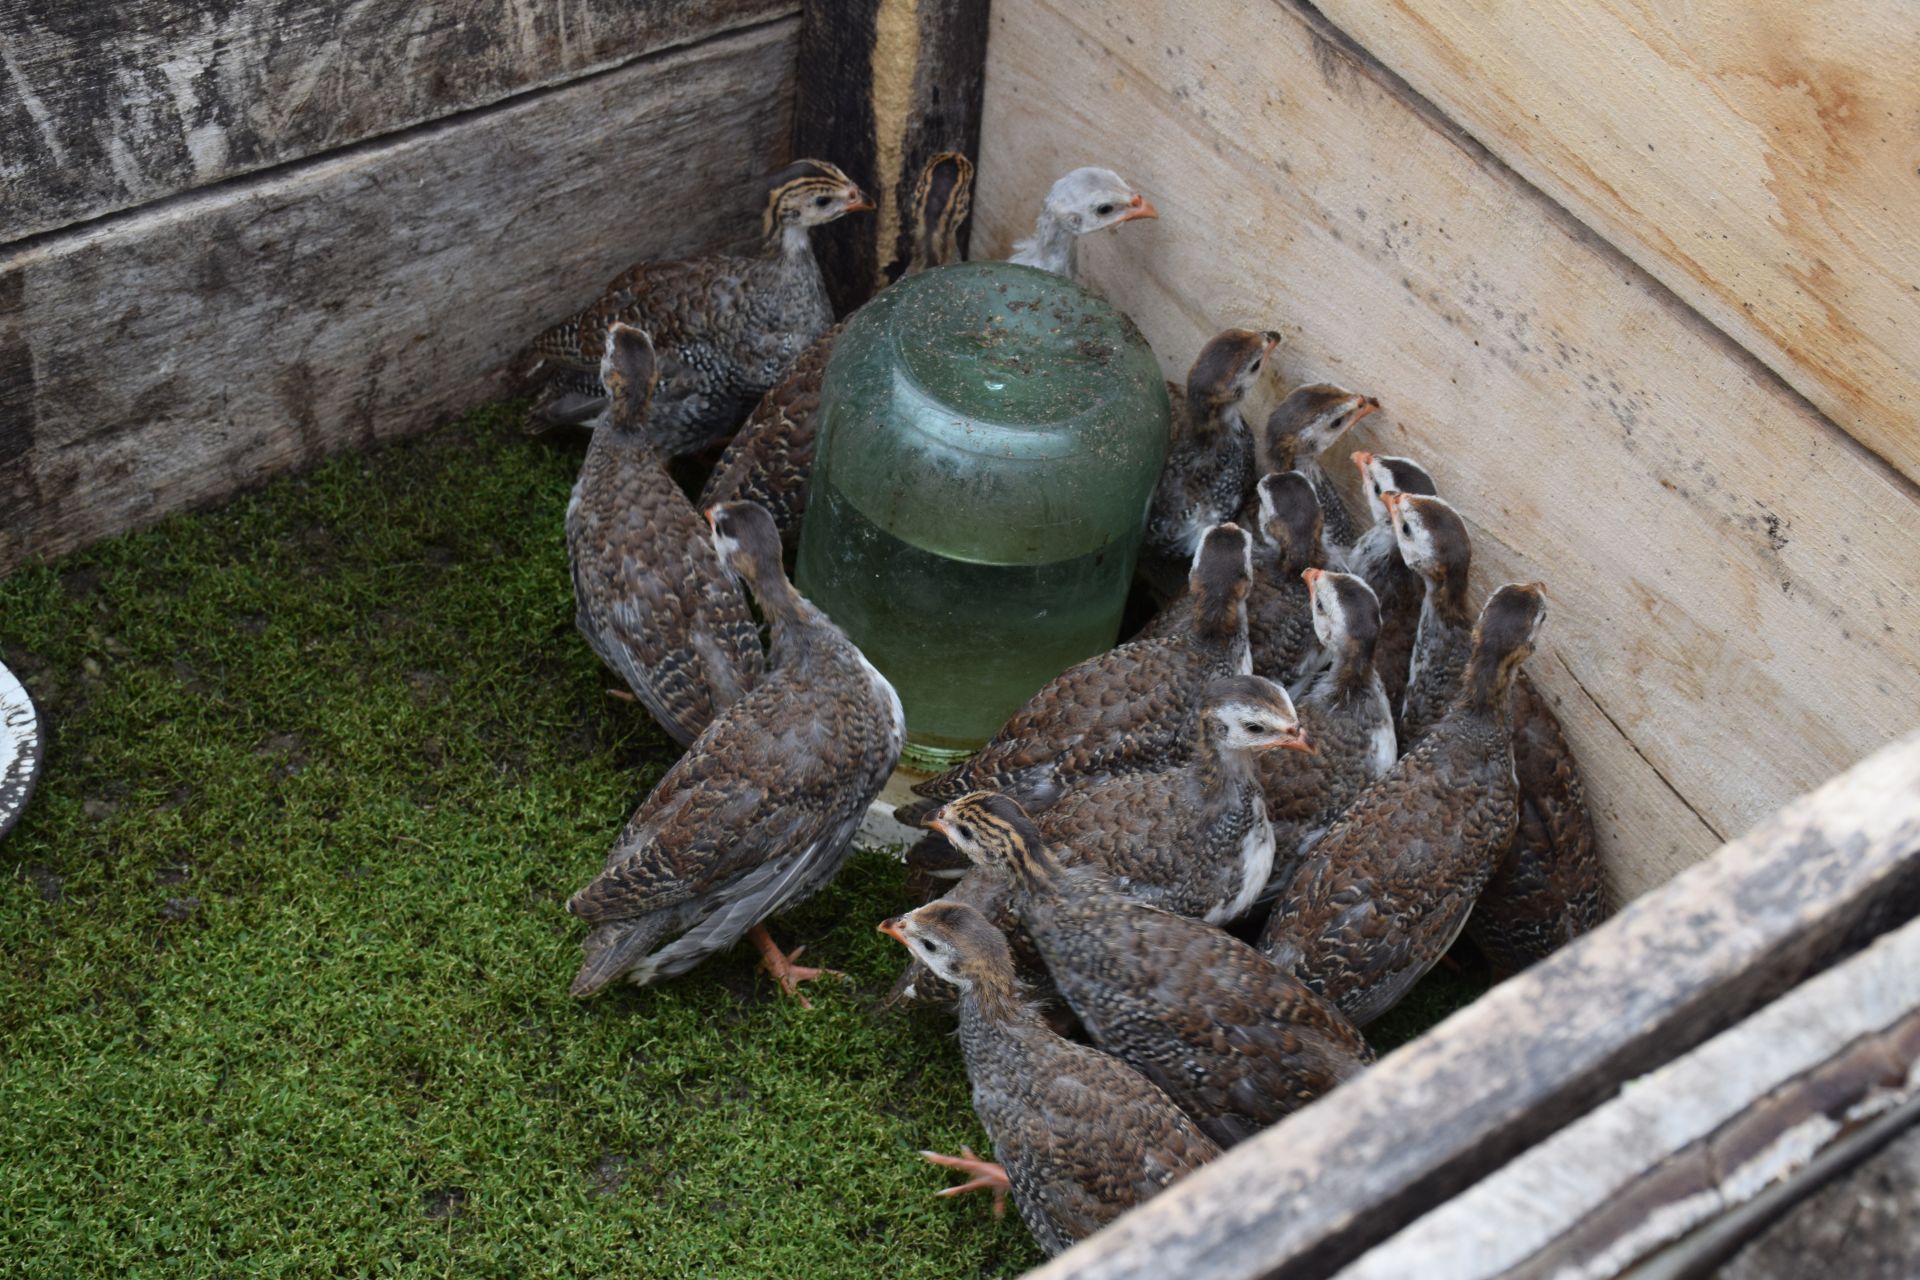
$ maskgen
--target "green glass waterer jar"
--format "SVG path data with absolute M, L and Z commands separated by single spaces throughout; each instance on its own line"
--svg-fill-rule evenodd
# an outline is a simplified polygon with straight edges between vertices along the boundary
M 1112 645 L 1116 639 L 1148 507 L 1167 449 L 1170 407 L 1161 371 L 1138 329 L 1110 304 L 1062 275 L 994 261 L 945 267 L 901 280 L 859 310 L 835 345 L 822 385 L 813 471 L 796 567 L 799 588 L 838 623 L 898 690 L 908 719 L 907 764 L 942 769 L 982 745 L 1029 696 L 1065 668 Z

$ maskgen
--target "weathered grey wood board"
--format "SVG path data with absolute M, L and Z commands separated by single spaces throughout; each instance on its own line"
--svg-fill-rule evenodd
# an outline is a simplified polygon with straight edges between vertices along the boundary
M 0 570 L 218 497 L 336 449 L 420 428 L 500 391 L 487 377 L 535 330 L 591 297 L 626 263 L 758 236 L 758 176 L 785 160 L 798 20 L 788 17 L 399 138 L 39 240 L 0 260 Z
M 1335 38 L 1312 13 L 1279 0 L 1249 6 L 1218 0 L 1120 12 L 1089 0 L 1037 0 L 993 11 L 976 217 L 976 257 L 1005 253 L 1054 175 L 1079 163 L 1114 165 L 1156 202 L 1162 216 L 1084 246 L 1081 271 L 1139 322 L 1171 375 L 1180 376 L 1205 338 L 1227 324 L 1281 328 L 1279 370 L 1295 380 L 1330 378 L 1381 396 L 1386 406 L 1352 442 L 1424 459 L 1473 526 L 1478 584 L 1544 579 L 1555 602 L 1531 672 L 1561 715 L 1584 765 L 1615 898 L 1640 893 L 1920 720 L 1920 508 L 1915 491 L 1683 303 Z
M 1846 1134 L 1913 1102 L 1920 1090 L 1920 920 L 1880 938 L 1862 953 L 1815 977 L 1705 1044 L 1635 1082 L 1614 1098 L 1387 1240 L 1338 1273 L 1334 1280 L 1497 1280 L 1607 1280 L 1805 1168 Z
M 1319 11 L 1507 163 L 1615 244 L 1908 477 L 1920 482 L 1920 236 L 1920 16 L 1910 4 L 1754 3 L 1750 0 L 1542 0 L 1501 6 L 1457 0 L 1319 0 Z
M 0 0 L 0 243 L 501 100 L 510 95 L 798 11 L 798 0 L 564 0 L 560 4 L 416 3 L 388 0 Z
M 1501 986 L 1340 1089 L 1253 1138 L 1032 1274 L 1036 1280 L 1160 1280 L 1173 1275 L 1225 1280 L 1321 1280 L 1610 1097 L 1626 1083 L 1706 1040 L 1920 909 L 1920 733 L 1887 748 L 1622 910 L 1604 926 Z

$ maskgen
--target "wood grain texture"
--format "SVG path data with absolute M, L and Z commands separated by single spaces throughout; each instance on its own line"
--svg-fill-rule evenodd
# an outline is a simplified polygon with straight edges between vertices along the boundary
M 1774 1183 L 1796 1176 L 1832 1146 L 1920 1095 L 1920 923 L 1912 921 L 1855 956 L 1807 981 L 1741 1023 L 1658 1070 L 1357 1259 L 1334 1280 L 1496 1280 L 1546 1280 L 1550 1277 L 1614 1276 L 1703 1224 L 1738 1209 Z
M 0 571 L 228 493 L 334 450 L 418 429 L 499 392 L 487 376 L 543 325 L 582 305 L 623 265 L 758 238 L 758 176 L 784 160 L 798 18 L 788 18 L 374 146 L 35 241 L 0 260 Z
M 1458 0 L 1317 0 L 1320 11 L 1518 172 L 1573 212 L 1759 357 L 1839 424 L 1913 480 L 1920 480 L 1920 198 L 1920 17 L 1911 3 L 1753 3 L 1749 0 L 1569 0 L 1495 4 Z
M 798 0 L 566 0 L 554 5 L 497 4 L 468 0 L 423 5 L 401 0 L 83 0 L 0 0 L 0 243 L 499 101 L 507 96 L 798 11 Z
M 1531 672 L 1580 755 L 1615 900 L 1640 893 L 1920 720 L 1920 511 L 1913 488 L 1870 457 L 1695 313 L 1478 148 L 1410 105 L 1393 79 L 1323 36 L 1312 15 L 1281 2 L 1115 13 L 1086 0 L 1039 0 L 994 12 L 975 225 L 977 256 L 1005 253 L 1052 176 L 1078 163 L 1118 164 L 1160 207 L 1161 219 L 1082 246 L 1082 272 L 1141 324 L 1170 375 L 1181 373 L 1205 339 L 1227 325 L 1282 328 L 1277 368 L 1293 381 L 1333 380 L 1382 397 L 1386 407 L 1356 431 L 1351 445 L 1418 457 L 1473 526 L 1478 591 L 1504 580 L 1545 580 L 1554 603 Z
M 1717 1276 L 1717 1280 L 1804 1280 L 1808 1276 L 1895 1277 L 1920 1275 L 1920 1233 L 1913 1229 L 1920 1217 L 1920 1125 L 1915 1126 L 1850 1172 L 1826 1184 L 1739 1252 Z
M 806 0 L 799 61 L 806 70 L 796 89 L 794 148 L 796 153 L 831 159 L 862 185 L 878 207 L 873 217 L 844 219 L 816 232 L 816 246 L 837 312 L 845 315 L 902 273 L 912 247 L 912 190 L 928 160 L 945 150 L 977 155 L 989 0 Z M 963 225 L 959 242 L 964 254 L 969 230 Z
M 1321 1280 L 1603 1102 L 1625 1084 L 1702 1043 L 1920 910 L 1920 736 L 1918 732 L 1885 749 L 1624 909 L 1609 922 L 1494 990 L 1348 1084 L 1232 1151 L 1033 1274 L 1036 1280 L 1161 1280 L 1172 1275 L 1224 1280 Z

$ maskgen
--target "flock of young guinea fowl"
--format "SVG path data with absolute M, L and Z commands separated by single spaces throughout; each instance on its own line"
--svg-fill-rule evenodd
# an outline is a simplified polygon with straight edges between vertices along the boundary
M 1561 728 L 1521 673 L 1546 610 L 1540 585 L 1505 585 L 1474 610 L 1466 525 L 1415 460 L 1354 452 L 1368 519 L 1352 515 L 1320 460 L 1378 401 L 1329 384 L 1295 388 L 1258 428 L 1241 415 L 1279 336 L 1231 328 L 1204 345 L 1174 400 L 1169 458 L 1150 513 L 1140 570 L 1163 607 L 1132 640 L 1069 669 L 1032 696 L 980 753 L 915 789 L 895 816 L 930 833 L 910 855 L 950 885 L 943 897 L 878 926 L 911 953 L 894 997 L 953 1005 L 975 1106 L 998 1160 L 932 1155 L 1002 1201 L 1007 1192 L 1048 1252 L 1066 1247 L 1242 1139 L 1363 1071 L 1372 1056 L 1361 1034 L 1468 932 L 1500 975 L 1518 970 L 1597 922 L 1605 909 L 1590 820 Z M 831 971 L 800 966 L 769 937 L 764 921 L 828 883 L 897 762 L 906 731 L 899 697 L 838 627 L 797 592 L 782 567 L 804 509 L 821 379 L 837 333 L 808 229 L 874 206 L 830 163 L 803 160 L 772 176 L 765 208 L 766 255 L 642 263 L 616 277 L 593 306 L 537 337 L 516 367 L 542 421 L 595 427 L 564 521 L 581 633 L 648 712 L 687 749 L 628 820 L 598 876 L 567 904 L 588 927 L 574 995 L 679 975 L 748 935 L 784 992 Z M 1071 276 L 1078 236 L 1157 214 L 1118 174 L 1088 167 L 1061 178 L 1011 261 Z M 964 156 L 931 161 L 914 192 L 911 271 L 955 262 L 973 174 Z M 667 458 L 713 445 L 734 432 L 697 505 L 667 475 Z

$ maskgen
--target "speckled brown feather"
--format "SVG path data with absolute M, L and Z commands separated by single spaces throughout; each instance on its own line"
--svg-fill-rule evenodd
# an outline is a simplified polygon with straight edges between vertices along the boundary
M 1393 500 L 1395 511 L 1410 512 L 1429 529 L 1436 553 L 1432 563 L 1421 567 L 1425 583 L 1404 697 L 1400 706 L 1400 737 L 1403 748 L 1418 740 L 1450 707 L 1469 659 L 1474 621 L 1468 596 L 1471 555 L 1466 527 L 1456 511 L 1439 498 L 1404 495 Z
M 763 395 L 712 472 L 700 498 L 702 507 L 725 501 L 754 501 L 772 513 L 789 548 L 796 542 L 805 505 L 815 442 L 815 422 L 823 377 L 835 343 L 846 326 L 844 322 L 828 330 L 801 353 L 781 380 Z M 929 161 L 915 190 L 914 243 L 908 273 L 958 260 L 957 232 L 970 207 L 972 165 L 959 153 L 942 153 Z
M 1196 558 L 1194 603 L 1189 627 L 1167 637 L 1128 643 L 1076 665 L 1039 690 L 973 758 L 912 788 L 927 800 L 896 809 L 898 820 L 916 825 L 943 802 L 978 789 L 1002 791 L 1034 809 L 1049 807 L 1074 783 L 1163 768 L 1186 758 L 1202 692 L 1213 677 L 1246 670 L 1245 601 L 1249 585 L 1249 538 L 1231 523 L 1212 530 Z
M 1261 936 L 1262 949 L 1362 1026 L 1389 1010 L 1452 944 L 1513 836 L 1517 801 L 1507 696 L 1514 670 L 1527 653 L 1544 604 L 1537 588 L 1509 586 L 1496 593 L 1481 617 L 1472 678 L 1449 713 L 1338 819 L 1281 896 Z
M 970 843 L 984 866 L 1012 875 L 1013 902 L 1058 988 L 1098 1046 L 1126 1062 L 1164 1089 L 1217 1143 L 1230 1146 L 1360 1072 L 1370 1056 L 1363 1039 L 1341 1015 L 1261 954 L 1216 927 L 1140 903 L 1105 872 L 1089 864 L 1062 867 L 1032 826 L 1003 798 L 974 797 L 955 804 L 977 824 L 999 821 L 1013 827 L 1014 837 Z
M 1388 490 L 1432 497 L 1437 490 L 1429 474 L 1409 459 L 1358 452 L 1352 456 L 1362 472 L 1362 486 L 1366 491 L 1375 522 L 1359 536 L 1347 557 L 1349 570 L 1364 579 L 1377 597 L 1381 619 L 1381 633 L 1374 662 L 1391 707 L 1397 715 L 1403 701 L 1425 585 L 1401 557 L 1381 496 Z M 1369 476 L 1369 467 L 1377 467 L 1383 473 L 1378 479 Z
M 1271 893 L 1290 885 L 1308 849 L 1368 785 L 1382 777 L 1395 758 L 1391 710 L 1372 664 L 1378 629 L 1378 607 L 1359 578 L 1327 573 L 1315 589 L 1328 594 L 1341 611 L 1337 632 L 1328 624 L 1337 647 L 1332 664 L 1314 677 L 1297 701 L 1298 716 L 1314 752 L 1266 752 L 1255 761 L 1275 839 Z
M 1147 1200 L 1217 1155 L 1220 1149 L 1165 1093 L 1130 1067 L 1099 1050 L 1062 1039 L 1018 995 L 1005 942 L 975 913 L 957 904 L 936 901 L 903 918 L 936 933 L 969 966 L 959 1004 L 959 1038 L 977 1114 L 1008 1177 L 1016 1208 L 1042 1248 L 1054 1255 Z
M 540 334 L 514 362 L 514 379 L 524 388 L 540 388 L 535 419 L 551 422 L 576 421 L 598 409 L 597 372 L 608 325 L 618 321 L 648 330 L 659 355 L 660 384 L 648 431 L 657 446 L 670 455 L 697 449 L 731 430 L 753 404 L 834 321 L 823 281 L 806 237 L 806 201 L 821 193 L 860 201 L 859 190 L 835 167 L 818 161 L 800 161 L 770 179 L 767 218 L 770 253 L 754 259 L 724 255 L 636 264 L 612 279 L 593 304 Z
M 1238 517 L 1255 482 L 1252 438 L 1241 416 L 1242 399 L 1256 383 L 1264 357 L 1280 341 L 1277 333 L 1229 329 L 1210 340 L 1196 357 L 1184 388 L 1168 383 L 1174 409 L 1168 456 L 1149 510 L 1143 553 L 1182 565 L 1190 559 L 1207 527 Z
M 704 523 L 666 472 L 660 454 L 645 440 L 643 423 L 651 369 L 621 366 L 647 363 L 645 334 L 621 327 L 605 375 L 615 393 L 608 421 L 594 435 L 567 511 L 565 528 L 576 603 L 576 625 L 593 649 L 676 741 L 686 746 L 721 711 L 754 686 L 765 667 L 759 635 L 743 595 L 715 553 Z
M 1600 923 L 1607 913 L 1604 880 L 1595 847 L 1594 830 L 1573 755 L 1556 718 L 1522 672 L 1512 691 L 1516 777 L 1520 793 L 1518 826 L 1512 846 L 1482 894 L 1468 923 L 1468 932 L 1500 978 L 1517 973 Z
M 780 570 L 777 534 L 764 511 L 742 504 L 718 509 L 715 528 L 739 528 L 750 538 L 751 580 L 774 629 L 770 669 L 757 686 L 714 719 L 636 810 L 610 854 L 603 873 L 569 900 L 568 911 L 594 926 L 574 994 L 589 994 L 622 974 L 638 984 L 681 973 L 732 943 L 759 922 L 826 883 L 844 862 L 859 822 L 896 764 L 905 733 L 898 700 L 840 631 L 787 584 Z M 683 930 L 683 936 L 656 951 L 655 944 Z

